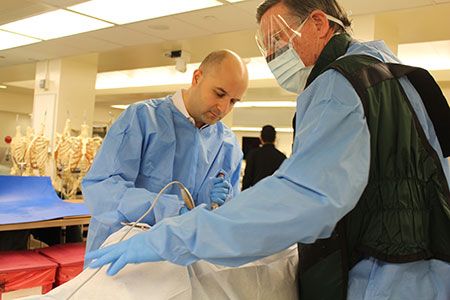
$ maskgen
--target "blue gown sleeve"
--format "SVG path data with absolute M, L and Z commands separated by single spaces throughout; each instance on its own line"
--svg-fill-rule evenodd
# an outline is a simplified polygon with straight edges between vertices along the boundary
M 215 211 L 208 211 L 198 208 L 183 216 L 167 219 L 155 225 L 153 229 L 146 233 L 149 244 L 157 254 L 165 259 L 178 264 L 187 265 L 201 259 L 217 264 L 236 266 L 267 256 L 282 250 L 297 242 L 312 243 L 317 239 L 329 237 L 337 222 L 356 205 L 368 181 L 370 158 L 370 138 L 361 103 L 357 95 L 348 82 L 334 71 L 330 71 L 328 76 L 323 76 L 321 85 L 316 88 L 312 87 L 298 99 L 298 119 L 293 155 L 283 163 L 275 174 L 264 179 Z
M 89 251 L 98 248 L 107 236 L 121 227 L 120 222 L 124 221 L 129 222 L 137 220 L 152 204 L 156 194 L 145 189 L 135 187 L 135 181 L 139 173 L 144 139 L 147 134 L 151 137 L 151 133 L 144 132 L 139 116 L 148 118 L 144 106 L 130 106 L 120 117 L 111 128 L 106 137 L 101 148 L 96 157 L 90 170 L 84 179 L 82 184 L 85 201 L 91 212 L 93 221 L 106 226 L 101 226 L 94 224 L 93 228 L 100 228 L 90 234 L 88 243 L 91 247 Z M 152 225 L 165 217 L 177 215 L 183 203 L 176 195 L 164 194 L 159 200 L 154 211 L 142 221 Z

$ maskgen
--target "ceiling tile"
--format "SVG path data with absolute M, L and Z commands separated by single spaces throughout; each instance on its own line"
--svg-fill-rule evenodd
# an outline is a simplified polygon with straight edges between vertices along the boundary
M 126 46 L 131 46 L 141 44 L 151 43 L 155 43 L 163 41 L 162 39 L 127 28 L 120 26 L 116 26 L 111 28 L 87 33 L 89 36 L 121 45 Z
M 63 39 L 53 40 L 45 41 L 31 45 L 27 46 L 21 47 L 14 49 L 14 54 L 21 56 L 24 60 L 24 62 L 36 61 L 56 58 L 74 55 L 80 54 L 80 49 L 72 47 L 68 45 L 61 41 Z M 0 53 L 8 58 L 8 50 Z
M 210 34 L 211 32 L 207 30 L 191 25 L 185 22 L 179 20 L 172 16 L 173 17 L 168 17 L 139 22 L 127 25 L 124 27 L 134 30 L 154 36 L 166 40 L 180 40 Z
M 433 0 L 394 0 L 396 1 L 388 0 L 369 1 L 353 0 L 342 0 L 341 3 L 347 12 L 351 12 L 352 15 L 356 15 L 389 11 L 401 9 L 405 9 L 422 6 L 431 5 L 433 4 Z
M 17 20 L 47 12 L 55 9 L 49 5 L 38 3 L 31 3 L 27 1 L 21 0 L 1 0 L 0 11 L 0 25 L 12 22 Z
M 256 28 L 256 20 L 245 11 L 237 7 L 237 5 L 224 5 L 224 6 L 212 8 L 204 10 L 182 14 L 173 17 L 190 24 L 210 31 L 213 33 L 221 33 Z
M 92 37 L 85 33 L 81 34 L 70 36 L 60 39 L 63 44 L 82 50 L 85 52 L 99 52 L 108 51 L 122 47 L 122 45 L 104 40 Z
M 85 2 L 89 1 L 87 0 L 27 0 L 30 1 L 39 2 L 43 2 L 50 5 L 57 7 L 64 8 L 70 6 L 71 6 Z
M 245 11 L 251 16 L 255 23 L 256 21 L 256 16 L 255 18 L 257 8 L 262 1 L 260 0 L 252 0 L 250 1 L 246 1 L 232 4 L 233 7 L 236 7 Z

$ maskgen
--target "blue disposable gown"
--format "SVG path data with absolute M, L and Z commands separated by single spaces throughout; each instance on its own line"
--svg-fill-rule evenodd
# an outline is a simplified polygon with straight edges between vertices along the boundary
M 232 185 L 231 195 L 235 196 L 239 190 L 239 177 L 242 154 L 234 134 L 221 122 L 198 129 L 174 106 L 171 96 L 164 99 L 150 100 L 132 105 L 118 118 L 109 131 L 98 153 L 90 170 L 83 181 L 83 192 L 86 203 L 92 214 L 88 235 L 87 252 L 97 249 L 110 234 L 121 228 L 121 222 L 136 221 L 150 206 L 155 196 L 165 185 L 174 180 L 182 182 L 191 193 L 197 205 L 204 203 L 210 205 L 211 178 L 222 172 Z M 154 210 L 142 221 L 152 225 L 166 217 L 177 216 L 184 203 L 181 197 L 177 186 L 172 186 L 160 198 Z
M 198 208 L 185 215 L 167 219 L 159 223 L 149 232 L 145 233 L 150 247 L 164 259 L 184 265 L 203 259 L 214 263 L 232 266 L 240 265 L 277 252 L 297 242 L 311 243 L 320 238 L 328 238 L 338 221 L 356 205 L 368 181 L 370 154 L 370 139 L 362 105 L 355 91 L 344 77 L 334 70 L 329 70 L 318 77 L 297 99 L 297 127 L 292 156 L 284 162 L 275 174 L 261 181 L 215 211 L 208 211 Z M 436 260 L 432 260 L 401 264 L 389 264 L 370 258 L 360 262 L 350 271 L 348 299 L 433 299 L 450 300 L 450 264 Z M 444 158 L 433 128 L 418 94 L 409 82 L 404 77 L 401 81 L 429 141 L 438 154 L 448 182 L 450 173 L 448 161 Z M 367 54 L 386 62 L 398 62 L 383 42 L 355 43 L 349 47 L 347 54 Z

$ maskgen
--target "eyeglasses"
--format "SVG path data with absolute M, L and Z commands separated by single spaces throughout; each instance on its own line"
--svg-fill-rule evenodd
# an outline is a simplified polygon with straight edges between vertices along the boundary
M 260 24 L 260 26 L 255 35 L 256 42 L 261 53 L 265 57 L 268 62 L 288 49 L 289 45 L 295 37 L 301 37 L 301 30 L 302 28 L 309 18 L 309 16 L 302 21 L 298 16 L 286 15 L 287 16 L 278 15 L 274 15 Z M 326 14 L 327 19 L 345 28 L 341 20 Z

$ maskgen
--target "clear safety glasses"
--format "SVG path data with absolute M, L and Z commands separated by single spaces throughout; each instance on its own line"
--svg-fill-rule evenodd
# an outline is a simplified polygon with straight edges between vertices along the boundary
M 287 50 L 291 41 L 296 37 L 301 37 L 301 30 L 303 26 L 309 18 L 309 15 L 303 22 L 299 17 L 290 15 L 285 16 L 279 15 L 274 15 L 267 19 L 261 22 L 259 28 L 257 31 L 255 36 L 256 42 L 262 54 L 268 62 L 272 60 L 277 56 Z M 336 23 L 344 28 L 343 22 L 333 16 L 326 15 L 327 19 Z
M 274 15 L 264 22 L 261 22 L 260 26 L 255 35 L 256 42 L 263 56 L 269 61 L 285 51 L 289 46 L 289 42 L 296 36 L 301 37 L 300 29 L 306 21 L 306 20 L 302 22 L 297 16 L 288 16 Z

